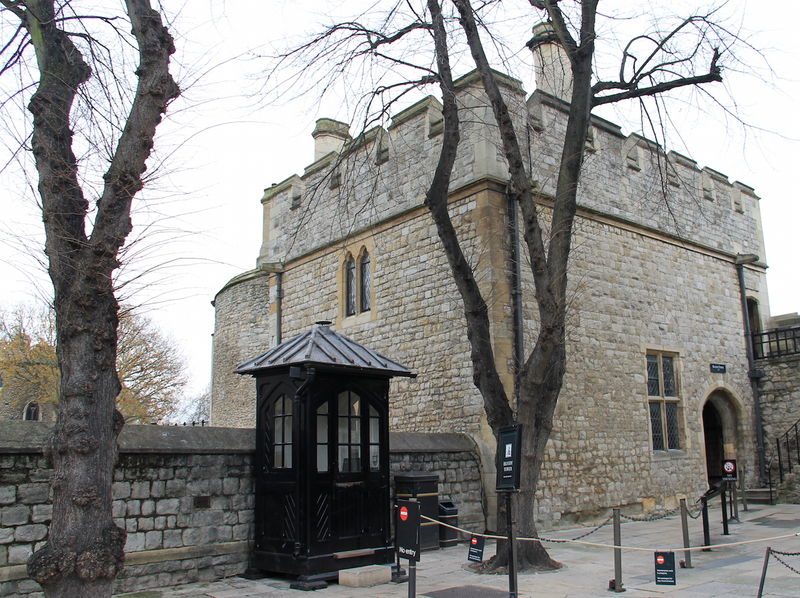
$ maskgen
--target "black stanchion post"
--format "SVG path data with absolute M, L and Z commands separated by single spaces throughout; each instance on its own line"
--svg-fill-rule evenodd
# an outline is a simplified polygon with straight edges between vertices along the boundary
M 769 559 L 771 552 L 771 547 L 767 547 L 764 558 L 761 577 L 758 591 L 757 598 L 762 598 L 763 591 L 766 575 Z
M 727 488 L 723 486 L 723 490 L 720 495 L 721 497 L 722 522 L 723 526 L 723 535 L 729 535 L 728 522 L 727 502 L 726 498 L 727 492 Z
M 613 591 L 618 593 L 625 591 L 622 581 L 622 557 L 621 548 L 617 548 L 621 545 L 621 533 L 620 508 L 613 508 L 613 538 L 614 546 L 618 547 L 614 549 L 614 575 L 613 586 Z
M 416 598 L 416 564 L 413 560 L 409 562 L 409 570 L 408 593 L 408 598 Z
M 686 549 L 690 548 L 686 500 L 685 498 L 680 498 L 680 504 L 681 520 L 683 540 L 683 544 Z M 684 568 L 693 568 L 691 561 L 691 551 L 687 549 L 684 553 L 684 561 L 681 563 Z
M 496 491 L 505 493 L 506 501 L 508 548 L 509 552 L 508 556 L 509 560 L 508 568 L 509 576 L 509 598 L 517 598 L 517 577 L 514 546 L 513 527 L 512 504 L 511 493 L 520 490 L 520 474 L 522 434 L 522 424 L 514 423 L 503 427 L 499 430 L 496 460 L 497 470 Z
M 745 471 L 744 466 L 741 467 L 742 475 L 738 478 L 737 482 L 739 489 L 738 495 L 741 497 L 743 511 L 748 512 L 748 505 L 746 495 L 747 495 L 746 490 L 744 486 L 745 475 Z
M 708 508 L 707 499 L 704 497 L 701 498 L 702 510 L 702 522 L 703 526 L 704 546 L 710 546 L 710 538 L 709 523 Z M 704 548 L 703 551 L 710 551 L 710 548 Z
M 507 531 L 509 547 L 509 598 L 517 598 L 518 594 L 517 589 L 517 579 L 516 556 L 514 548 L 514 542 L 511 492 L 507 490 L 506 494 L 507 526 Z

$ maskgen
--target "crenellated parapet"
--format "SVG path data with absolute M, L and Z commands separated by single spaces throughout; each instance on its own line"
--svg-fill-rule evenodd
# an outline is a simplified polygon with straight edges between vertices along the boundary
M 302 172 L 264 190 L 264 235 L 258 263 L 286 262 L 330 244 L 345 243 L 349 237 L 423 205 L 441 145 L 442 107 L 438 99 L 428 96 L 393 116 L 388 127 L 376 126 L 352 139 L 344 123 L 321 118 L 315 130 L 317 144 L 314 161 Z M 764 257 L 758 197 L 750 187 L 708 167 L 700 167 L 694 160 L 677 152 L 664 150 L 659 144 L 636 133 L 625 135 L 617 124 L 595 116 L 586 142 L 585 164 L 579 192 L 579 206 L 594 213 L 616 218 L 726 254 L 751 253 Z M 498 78 L 512 110 L 520 139 L 527 141 L 533 181 L 543 198 L 553 195 L 568 108 L 565 101 L 538 90 L 527 99 L 520 82 L 498 73 Z M 461 124 L 461 141 L 452 179 L 453 191 L 482 178 L 504 183 L 508 177 L 505 159 L 491 109 L 476 71 L 456 81 Z M 326 152 L 320 156 L 319 140 L 326 136 Z

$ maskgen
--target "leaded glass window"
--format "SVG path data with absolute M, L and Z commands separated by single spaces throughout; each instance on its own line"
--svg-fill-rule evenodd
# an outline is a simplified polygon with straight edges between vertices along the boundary
M 655 355 L 647 355 L 647 380 L 648 396 L 660 396 L 660 385 L 658 363 L 658 357 Z
M 676 389 L 673 366 L 673 358 L 670 356 L 662 356 L 662 370 L 664 386 L 664 396 L 672 397 L 676 395 Z
M 647 393 L 649 400 L 649 410 L 653 450 L 675 450 L 681 448 L 680 406 L 679 387 L 675 368 L 676 356 L 657 352 L 646 354 Z
M 365 250 L 362 254 L 359 261 L 360 279 L 360 311 L 362 312 L 369 311 L 371 307 L 371 285 L 370 262 L 370 254 Z
M 345 264 L 345 275 L 346 297 L 346 315 L 349 316 L 355 315 L 356 311 L 356 276 L 355 261 L 351 255 L 348 255 Z
M 661 416 L 661 406 L 659 402 L 649 402 L 653 448 L 655 450 L 664 450 L 664 444 L 662 423 Z
M 664 403 L 666 417 L 668 446 L 669 449 L 679 449 L 680 447 L 678 412 L 678 405 L 674 402 L 666 402 Z

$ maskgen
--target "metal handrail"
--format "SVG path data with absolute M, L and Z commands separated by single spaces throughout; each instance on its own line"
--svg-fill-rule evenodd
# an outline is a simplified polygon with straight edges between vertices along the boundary
M 782 328 L 761 332 L 751 333 L 754 359 L 765 359 L 769 358 L 787 356 L 800 354 L 800 326 L 796 327 Z
M 776 438 L 776 454 L 777 458 L 780 483 L 784 482 L 784 454 L 786 462 L 786 471 L 791 474 L 792 468 L 792 444 L 793 442 L 796 454 L 795 464 L 800 466 L 800 419 L 799 419 L 783 433 Z M 782 442 L 784 447 L 782 450 Z

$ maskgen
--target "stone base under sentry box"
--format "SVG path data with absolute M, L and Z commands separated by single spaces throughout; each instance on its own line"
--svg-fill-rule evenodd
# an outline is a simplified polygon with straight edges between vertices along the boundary
M 349 587 L 369 587 L 390 582 L 391 578 L 391 565 L 370 565 L 368 566 L 339 570 L 339 585 Z

